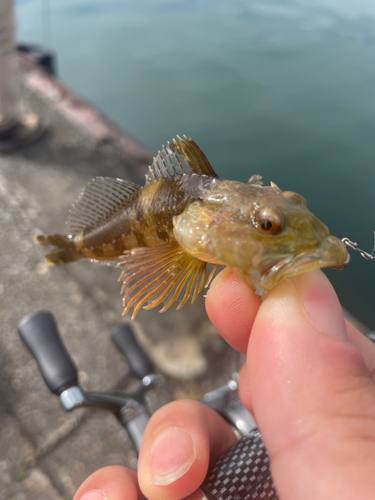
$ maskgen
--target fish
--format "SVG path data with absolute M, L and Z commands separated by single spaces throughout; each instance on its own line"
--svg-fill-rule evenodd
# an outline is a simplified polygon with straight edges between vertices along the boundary
M 141 308 L 150 309 L 162 304 L 162 313 L 177 301 L 179 310 L 191 296 L 193 303 L 201 290 L 209 285 L 217 268 L 226 267 L 233 269 L 262 299 L 281 280 L 318 268 L 343 266 L 348 256 L 346 247 L 340 239 L 331 235 L 327 226 L 309 211 L 306 200 L 298 193 L 282 190 L 274 183 L 264 186 L 260 175 L 252 175 L 247 183 L 223 179 L 217 175 L 204 154 L 191 138 L 177 136 L 159 151 L 150 167 L 143 187 L 122 179 L 97 177 L 88 184 L 70 210 L 65 234 L 39 235 L 34 238 L 38 245 L 55 247 L 44 258 L 51 265 L 64 264 L 82 259 L 119 267 L 124 314 L 133 308 L 132 320 Z

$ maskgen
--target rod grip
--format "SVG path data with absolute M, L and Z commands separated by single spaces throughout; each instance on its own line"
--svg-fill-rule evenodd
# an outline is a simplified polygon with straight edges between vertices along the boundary
M 271 476 L 269 464 L 269 458 L 260 434 L 258 429 L 256 428 L 247 435 L 243 436 L 214 462 L 210 466 L 207 475 L 201 487 L 201 488 L 208 500 L 247 500 L 258 499 L 277 500 L 278 498 Z
M 129 324 L 120 324 L 111 331 L 111 337 L 113 342 L 121 354 L 125 357 L 130 368 L 134 375 L 141 379 L 155 371 L 152 363 L 144 351 L 138 343 L 135 337 L 131 327 Z
M 22 340 L 37 362 L 38 366 L 47 386 L 51 392 L 59 395 L 69 387 L 78 385 L 78 371 L 67 350 L 61 339 L 54 316 L 49 311 L 39 311 L 35 313 L 26 316 L 18 323 L 18 331 Z

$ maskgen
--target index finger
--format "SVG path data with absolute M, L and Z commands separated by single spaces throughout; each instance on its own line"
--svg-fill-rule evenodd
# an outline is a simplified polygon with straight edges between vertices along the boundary
M 251 330 L 257 313 L 261 303 L 260 299 L 250 287 L 232 270 L 227 268 L 220 273 L 213 281 L 206 296 L 206 307 L 207 313 L 211 321 L 222 337 L 234 348 L 241 353 L 246 354 Z

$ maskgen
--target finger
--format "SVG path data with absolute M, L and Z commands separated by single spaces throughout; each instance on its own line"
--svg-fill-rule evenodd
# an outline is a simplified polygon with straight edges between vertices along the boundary
M 151 500 L 176 500 L 185 498 L 196 490 L 205 478 L 210 460 L 215 458 L 236 441 L 235 435 L 228 425 L 216 412 L 202 404 L 194 401 L 181 400 L 171 403 L 157 411 L 152 417 L 146 429 L 142 442 L 138 466 L 138 477 L 140 486 L 145 496 Z
M 226 341 L 237 350 L 243 353 L 246 353 L 250 333 L 255 317 L 260 305 L 260 299 L 238 275 L 233 271 L 229 269 L 225 269 L 214 279 L 206 296 L 206 309 L 209 317 L 214 326 Z
M 238 389 L 238 393 L 241 401 L 244 406 L 250 411 L 252 415 L 254 415 L 254 411 L 251 398 L 250 383 L 246 363 L 241 369 L 239 376 Z
M 348 336 L 349 341 L 353 344 L 360 353 L 363 358 L 367 368 L 374 378 L 375 372 L 375 344 L 363 334 L 348 321 L 346 319 L 346 325 Z
M 147 500 L 139 489 L 136 472 L 127 469 L 119 466 L 112 466 L 100 469 L 87 478 L 85 482 L 80 486 L 73 500 Z
M 356 347 L 356 348 L 360 353 L 364 361 L 367 368 L 372 375 L 373 379 L 375 379 L 375 344 L 359 331 L 355 326 L 345 319 L 345 321 L 349 342 Z M 238 388 L 239 395 L 242 403 L 253 415 L 254 412 L 251 397 L 248 375 L 246 365 L 244 365 L 241 370 L 239 379 Z
M 321 271 L 315 271 L 284 282 L 277 287 L 262 304 L 253 327 L 248 351 L 247 368 L 252 402 L 258 423 L 271 459 L 271 465 L 275 483 L 281 498 L 289 500 L 372 498 L 375 485 L 373 466 L 375 459 L 375 387 L 361 355 L 348 340 L 346 327 L 339 302 L 333 289 Z

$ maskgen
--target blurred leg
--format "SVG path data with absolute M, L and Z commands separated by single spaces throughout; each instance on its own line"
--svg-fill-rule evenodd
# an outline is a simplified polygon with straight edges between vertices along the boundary
M 15 47 L 15 26 L 13 0 L 0 0 L 0 127 L 2 128 L 17 122 L 19 118 L 17 80 L 17 61 Z
M 31 144 L 40 138 L 45 130 L 38 117 L 32 113 L 22 114 L 20 110 L 20 101 L 18 83 L 17 54 L 15 44 L 15 21 L 13 0 L 0 0 L 0 153 L 11 152 Z

